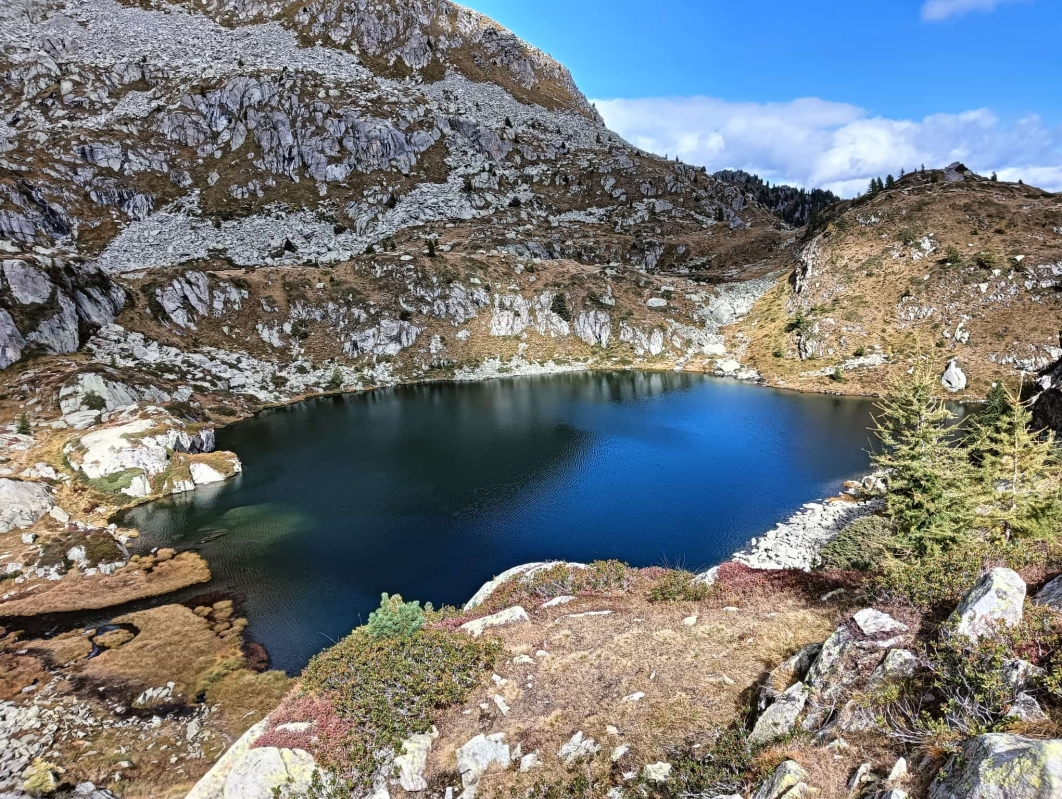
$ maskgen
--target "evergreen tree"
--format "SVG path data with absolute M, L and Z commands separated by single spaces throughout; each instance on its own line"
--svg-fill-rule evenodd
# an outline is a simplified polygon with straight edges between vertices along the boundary
M 1004 388 L 1006 399 L 1003 410 L 983 432 L 982 457 L 979 474 L 981 487 L 984 493 L 981 504 L 993 530 L 1004 533 L 1009 539 L 1011 534 L 1034 535 L 1054 530 L 1062 520 L 1062 501 L 1059 478 L 1062 468 L 1053 435 L 1035 432 L 1031 428 L 1032 415 L 1027 404 Z
M 964 538 L 966 525 L 972 514 L 972 470 L 964 453 L 951 446 L 949 440 L 954 416 L 937 395 L 938 379 L 926 363 L 920 363 L 911 376 L 894 381 L 878 404 L 874 428 L 882 448 L 873 458 L 877 467 L 888 471 L 889 490 L 887 498 L 887 511 L 897 528 L 902 544 L 922 555 L 947 548 Z
M 878 189 L 877 188 L 877 178 L 872 178 L 870 182 L 869 187 L 868 194 L 872 195 L 876 193 Z
M 888 174 L 886 180 L 886 186 L 890 188 L 895 187 L 895 179 L 892 174 Z
M 1002 383 L 998 382 L 993 384 L 988 394 L 981 410 L 968 425 L 964 443 L 971 462 L 976 466 L 983 464 L 990 444 L 989 437 L 991 432 L 999 423 L 1002 418 L 1011 412 L 1010 405 L 1010 394 Z
M 16 432 L 21 435 L 31 435 L 32 431 L 31 425 L 27 413 L 21 413 L 18 418 L 16 428 Z

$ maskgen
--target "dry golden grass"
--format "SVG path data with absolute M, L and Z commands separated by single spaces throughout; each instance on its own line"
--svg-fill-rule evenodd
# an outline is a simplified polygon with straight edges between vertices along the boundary
M 149 686 L 164 685 L 171 681 L 175 683 L 174 694 L 189 703 L 193 702 L 204 674 L 222 662 L 229 662 L 234 671 L 243 663 L 238 640 L 218 634 L 212 629 L 211 621 L 180 605 L 166 605 L 115 618 L 113 623 L 134 625 L 138 632 L 131 641 L 102 653 L 85 664 L 79 673 L 98 683 L 143 684 Z
M 650 603 L 641 591 L 605 597 L 584 597 L 550 610 L 525 605 L 533 621 L 498 629 L 507 651 L 496 667 L 504 685 L 486 679 L 463 706 L 446 711 L 437 722 L 442 737 L 429 760 L 429 781 L 452 769 L 456 748 L 478 734 L 506 733 L 510 746 L 520 742 L 524 754 L 537 750 L 546 765 L 524 775 L 508 772 L 484 779 L 489 795 L 507 795 L 510 789 L 520 790 L 540 780 L 562 780 L 572 776 L 556 756 L 560 747 L 579 731 L 596 740 L 606 753 L 623 742 L 632 747 L 625 766 L 665 759 L 668 748 L 699 732 L 728 725 L 741 711 L 747 692 L 771 669 L 802 646 L 825 639 L 836 626 L 840 608 L 830 603 L 809 607 L 804 599 L 783 594 L 753 598 L 736 611 L 726 610 L 712 602 Z M 501 695 L 510 710 L 503 716 L 492 697 Z M 607 755 L 590 766 L 597 771 L 608 768 Z M 513 664 L 517 655 L 531 656 L 533 664 Z M 612 614 L 580 617 L 575 614 L 605 610 Z M 639 701 L 623 701 L 637 692 L 645 694 Z M 619 729 L 619 735 L 609 735 L 609 726 Z M 684 623 L 696 615 L 696 623 Z
M 149 573 L 132 563 L 111 575 L 98 574 L 89 576 L 72 571 L 58 581 L 36 580 L 28 581 L 19 587 L 19 595 L 0 603 L 0 617 L 22 617 L 79 610 L 98 609 L 112 607 L 136 600 L 170 593 L 189 586 L 210 581 L 210 571 L 202 557 L 192 552 L 184 552 L 167 561 L 155 563 Z

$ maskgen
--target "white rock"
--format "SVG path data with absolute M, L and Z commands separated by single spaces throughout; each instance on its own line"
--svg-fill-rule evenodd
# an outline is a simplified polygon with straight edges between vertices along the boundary
M 473 620 L 461 625 L 460 629 L 466 631 L 474 637 L 480 637 L 487 628 L 528 621 L 531 619 L 521 606 L 515 606 L 488 616 Z
M 427 789 L 427 783 L 423 776 L 426 767 L 428 754 L 434 741 L 438 736 L 438 731 L 433 728 L 431 733 L 413 735 L 402 743 L 401 754 L 394 759 L 394 767 L 398 772 L 400 787 L 409 792 L 418 792 Z
M 955 632 L 975 640 L 991 632 L 999 624 L 1014 628 L 1021 622 L 1026 591 L 1026 585 L 1020 576 L 1012 570 L 1004 568 L 995 568 L 988 572 L 970 591 L 951 615 L 948 622 L 955 625 Z
M 207 464 L 200 462 L 193 462 L 189 468 L 191 478 L 195 485 L 206 485 L 226 481 L 226 476 Z
M 796 683 L 780 695 L 759 717 L 748 740 L 755 744 L 765 744 L 791 733 L 807 701 L 809 690 L 803 683 Z
M 662 762 L 655 762 L 657 763 L 647 764 L 643 767 L 642 774 L 643 779 L 648 782 L 659 783 L 663 783 L 669 781 L 671 776 L 672 766 L 670 763 Z
M 466 789 L 477 785 L 482 775 L 493 765 L 499 766 L 503 769 L 508 769 L 511 762 L 510 748 L 505 742 L 505 733 L 498 733 L 488 736 L 478 735 L 456 750 L 457 769 L 461 776 L 463 785 Z
M 854 620 L 858 627 L 865 635 L 870 636 L 903 632 L 907 632 L 907 627 L 887 614 L 873 609 L 864 609 L 857 612 L 854 616 Z
M 570 764 L 581 758 L 591 757 L 599 751 L 601 747 L 597 744 L 593 738 L 585 737 L 582 731 L 579 731 L 566 743 L 562 746 L 558 752 L 558 756 L 566 763 Z
M 957 359 L 952 359 L 949 363 L 941 379 L 942 384 L 950 393 L 956 393 L 965 390 L 968 382 L 967 377 L 958 364 Z
M 0 533 L 6 533 L 18 528 L 29 527 L 54 507 L 54 501 L 45 485 L 36 483 L 0 478 Z
M 573 596 L 562 595 L 549 600 L 541 605 L 541 608 L 546 609 L 569 603 L 577 598 Z

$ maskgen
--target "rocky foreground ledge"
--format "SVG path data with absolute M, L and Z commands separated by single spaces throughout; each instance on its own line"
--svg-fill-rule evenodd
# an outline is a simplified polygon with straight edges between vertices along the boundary
M 1062 741 L 1000 733 L 976 735 L 927 775 L 924 764 L 911 764 L 884 735 L 883 719 L 869 698 L 911 678 L 922 665 L 917 627 L 880 609 L 822 603 L 809 613 L 784 590 L 757 597 L 745 592 L 741 608 L 708 602 L 688 616 L 689 606 L 654 606 L 618 596 L 592 598 L 560 595 L 532 607 L 514 606 L 467 621 L 459 628 L 471 635 L 492 634 L 504 641 L 505 654 L 490 682 L 455 713 L 442 713 L 431 732 L 405 740 L 364 798 L 491 796 L 538 779 L 610 762 L 615 783 L 608 798 L 684 795 L 685 764 L 668 760 L 679 748 L 654 746 L 653 738 L 666 728 L 680 740 L 685 727 L 705 722 L 701 703 L 725 702 L 748 690 L 757 697 L 748 741 L 787 756 L 747 795 L 753 799 L 799 799 L 818 795 L 902 799 L 914 794 L 936 799 L 1040 799 L 1062 795 Z M 196 786 L 187 799 L 263 799 L 304 796 L 321 769 L 307 750 L 258 745 L 272 723 L 267 719 L 249 730 Z M 993 569 L 974 586 L 951 614 L 947 627 L 973 641 L 1022 622 L 1027 585 L 1010 569 Z M 1015 659 L 1005 671 L 1017 696 L 1012 713 L 1029 725 L 1046 718 L 1031 690 L 1037 666 Z M 529 564 L 488 583 L 476 596 L 475 607 L 489 607 L 495 593 L 559 564 Z M 758 636 L 775 636 L 788 628 L 790 657 L 783 659 L 754 643 Z M 1062 612 L 1061 577 L 1046 587 L 1035 600 L 1043 608 Z M 718 634 L 741 628 L 744 644 L 719 646 Z M 318 720 L 283 722 L 282 729 L 304 735 Z M 581 701 L 559 690 L 562 683 L 577 683 Z M 776 664 L 763 676 L 753 661 L 760 659 Z M 615 663 L 628 656 L 640 661 L 633 669 Z M 661 724 L 658 712 L 684 710 Z M 732 597 L 724 571 L 717 583 Z M 688 654 L 681 666 L 675 663 L 679 650 Z M 442 789 L 448 774 L 457 782 Z

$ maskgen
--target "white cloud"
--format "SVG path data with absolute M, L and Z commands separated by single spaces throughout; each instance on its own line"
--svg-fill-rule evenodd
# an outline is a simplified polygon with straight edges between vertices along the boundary
M 874 117 L 858 106 L 810 98 L 781 103 L 735 103 L 709 97 L 600 100 L 594 101 L 609 127 L 642 149 L 706 167 L 711 171 L 727 168 L 745 169 L 773 182 L 828 189 L 847 197 L 865 190 L 870 178 L 925 166 L 939 168 L 957 160 L 983 175 L 997 170 L 1003 179 L 1019 179 L 1055 191 L 1062 190 L 1062 129 L 1048 128 L 1037 115 L 1006 124 L 987 108 L 956 114 L 936 114 L 917 121 Z
M 926 0 L 922 6 L 921 11 L 922 19 L 926 21 L 941 21 L 953 17 L 962 16 L 974 11 L 981 11 L 988 12 L 993 11 L 999 6 L 1009 2 L 1015 2 L 1019 0 Z

